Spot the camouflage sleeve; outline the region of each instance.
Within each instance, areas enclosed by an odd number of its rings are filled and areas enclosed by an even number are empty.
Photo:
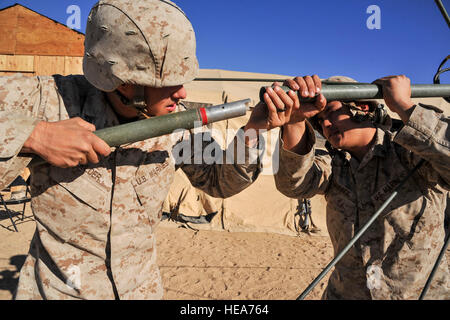
[[[397,133],[393,141],[404,148],[406,152],[402,157],[412,169],[422,158],[427,162],[418,171],[421,177],[431,184],[437,183],[447,190],[450,189],[450,125],[450,118],[445,116],[441,110],[433,106],[422,104],[417,104],[414,109],[407,124]]]
[[[22,157],[18,155],[23,145],[33,130],[38,121],[36,114],[40,104],[40,90],[39,79],[17,75],[12,77],[0,77],[0,135],[1,139],[0,148],[0,190],[6,188],[22,171],[28,164],[32,157]]]
[[[198,133],[187,132],[183,140],[174,149],[178,149],[181,147],[188,151],[181,156],[176,155],[177,167],[182,169],[189,179],[193,186],[216,198],[225,198],[230,197],[242,191],[254,182],[257,178],[261,170],[261,165],[259,159],[259,149],[255,148],[249,148],[244,141],[244,133],[241,127],[226,150],[223,150],[217,142],[211,138],[210,132]]]
[[[328,153],[315,147],[316,143],[316,139],[313,129],[308,122],[305,133],[307,134],[310,146],[310,150],[307,154],[301,155],[287,150],[283,147],[284,143],[280,137],[280,146],[279,169],[275,176],[276,187],[280,192],[288,197],[297,199],[304,198],[311,198],[316,194],[324,194],[329,182],[331,171],[331,158]]]

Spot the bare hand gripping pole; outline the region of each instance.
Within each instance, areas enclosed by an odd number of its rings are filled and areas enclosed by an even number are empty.
[[[383,99],[383,96],[381,86],[375,84],[359,83],[335,83],[331,84],[323,81],[321,92],[328,101],[341,100],[381,99]],[[446,84],[423,84],[421,85],[411,85],[411,98],[434,97],[450,97],[450,85]],[[264,102],[263,97],[267,87],[262,87],[260,90],[260,100]],[[315,98],[303,98],[299,96],[301,102],[311,102],[315,100]],[[285,86],[280,87],[287,93],[291,88]]]
[[[98,130],[94,132],[97,136],[103,140],[111,147],[116,147],[124,144],[128,144],[148,139],[173,133],[176,129],[192,129],[199,125],[204,125],[215,122],[242,116],[246,114],[247,107],[250,107],[251,99],[247,99],[221,105],[206,107],[173,113],[167,115],[155,117],[130,123]],[[42,158],[37,157],[29,164],[32,166],[45,163]]]

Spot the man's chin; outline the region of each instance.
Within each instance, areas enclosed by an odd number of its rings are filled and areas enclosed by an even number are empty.
[[[156,111],[158,112],[150,112],[152,113],[148,112],[147,114],[152,117],[159,116],[168,115],[166,114],[172,113],[169,110],[165,109],[161,110]]]
[[[331,146],[335,149],[341,149],[341,147],[340,146],[330,142]]]
[[[341,138],[340,134],[336,134],[334,135],[333,135],[327,139],[329,143],[330,143],[333,148],[338,149],[342,149],[342,136]]]

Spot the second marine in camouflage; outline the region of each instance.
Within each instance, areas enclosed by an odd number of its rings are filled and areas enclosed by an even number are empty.
[[[404,125],[397,133],[390,132],[389,117],[377,122],[373,116],[374,106],[371,102],[357,101],[353,102],[327,101],[321,94],[315,104],[304,104],[291,116],[291,122],[283,127],[282,146],[280,150],[280,168],[275,177],[277,188],[287,196],[295,198],[310,198],[317,194],[323,194],[327,202],[327,225],[335,253],[341,252],[355,234],[371,217],[421,159],[426,159],[425,163],[403,186],[394,200],[340,261],[336,264],[323,297],[327,299],[418,299],[444,243],[445,232],[444,223],[445,210],[450,181],[449,119],[438,109],[432,106],[412,103],[409,79],[403,76],[393,76],[376,80],[382,86],[386,105],[399,115]],[[426,297],[430,299],[450,299],[450,281],[448,265],[444,258]],[[320,93],[321,83],[318,76],[288,80],[288,85],[305,96]],[[315,135],[311,123],[327,140],[329,145],[328,152],[315,148]],[[355,118],[355,111],[359,114],[360,118]]]

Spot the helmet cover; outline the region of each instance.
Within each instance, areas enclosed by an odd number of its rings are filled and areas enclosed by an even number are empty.
[[[133,84],[158,88],[181,85],[193,80],[198,75],[198,62],[196,56],[196,44],[195,33],[190,22],[182,10],[172,2],[167,0],[101,0],[92,9],[89,15],[86,29],[85,46],[85,53],[83,61],[83,68],[84,74],[88,81],[102,91],[111,92],[118,88],[121,84]]]

